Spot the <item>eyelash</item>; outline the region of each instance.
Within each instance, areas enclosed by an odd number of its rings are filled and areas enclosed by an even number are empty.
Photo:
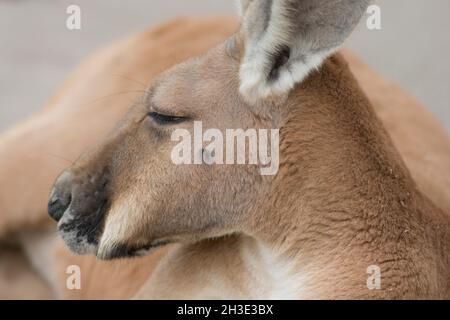
[[[186,120],[186,118],[182,117],[172,116],[160,114],[156,112],[152,112],[148,113],[148,115],[153,121],[160,125],[164,125],[177,124],[182,122]]]

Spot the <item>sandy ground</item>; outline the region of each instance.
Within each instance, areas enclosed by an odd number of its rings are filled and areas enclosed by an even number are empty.
[[[0,131],[25,118],[35,111],[40,109],[55,92],[62,81],[81,59],[95,49],[117,38],[180,15],[230,14],[235,12],[234,1],[230,0],[59,0],[0,0]],[[450,71],[450,18],[450,0],[379,0],[375,2],[382,8],[382,31],[369,31],[363,22],[349,41],[347,45],[363,56],[365,60],[377,70],[400,84],[423,103],[450,129],[450,83],[447,78]],[[78,31],[70,31],[65,27],[66,9],[69,4],[78,4],[82,11],[82,29]]]

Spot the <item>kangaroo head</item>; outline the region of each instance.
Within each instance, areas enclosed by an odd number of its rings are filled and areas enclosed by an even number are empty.
[[[49,203],[49,213],[57,221],[60,234],[71,249],[80,254],[94,254],[103,259],[109,259],[137,255],[167,243],[195,241],[240,232],[251,233],[249,225],[264,200],[272,190],[278,167],[278,132],[283,137],[283,129],[289,105],[295,104],[295,87],[343,42],[362,15],[366,1],[269,0],[265,1],[242,1],[243,20],[240,30],[223,44],[211,50],[204,55],[176,66],[160,75],[150,86],[142,100],[133,107],[104,143],[82,156],[74,165],[63,172],[56,182]]]

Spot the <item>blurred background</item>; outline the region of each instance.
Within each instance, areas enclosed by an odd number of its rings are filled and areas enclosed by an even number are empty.
[[[94,50],[119,38],[180,15],[191,16],[236,14],[235,0],[39,0],[0,0],[0,132],[40,109],[55,92],[68,74],[83,58]],[[366,28],[364,20],[347,44],[363,57],[365,61],[379,72],[398,83],[425,105],[450,129],[450,83],[448,79],[450,72],[450,0],[379,0],[374,2],[381,7],[382,29],[371,31]],[[66,27],[66,9],[71,3],[81,7],[82,29],[69,31]]]

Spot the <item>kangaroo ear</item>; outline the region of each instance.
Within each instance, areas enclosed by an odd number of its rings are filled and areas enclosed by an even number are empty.
[[[249,103],[254,103],[275,96],[286,96],[295,85],[300,82],[313,70],[319,68],[323,61],[340,47],[356,26],[367,8],[370,0],[241,0],[239,8],[242,16],[241,28],[239,32],[240,38],[243,42],[243,51],[241,55],[240,76],[240,92]]]

